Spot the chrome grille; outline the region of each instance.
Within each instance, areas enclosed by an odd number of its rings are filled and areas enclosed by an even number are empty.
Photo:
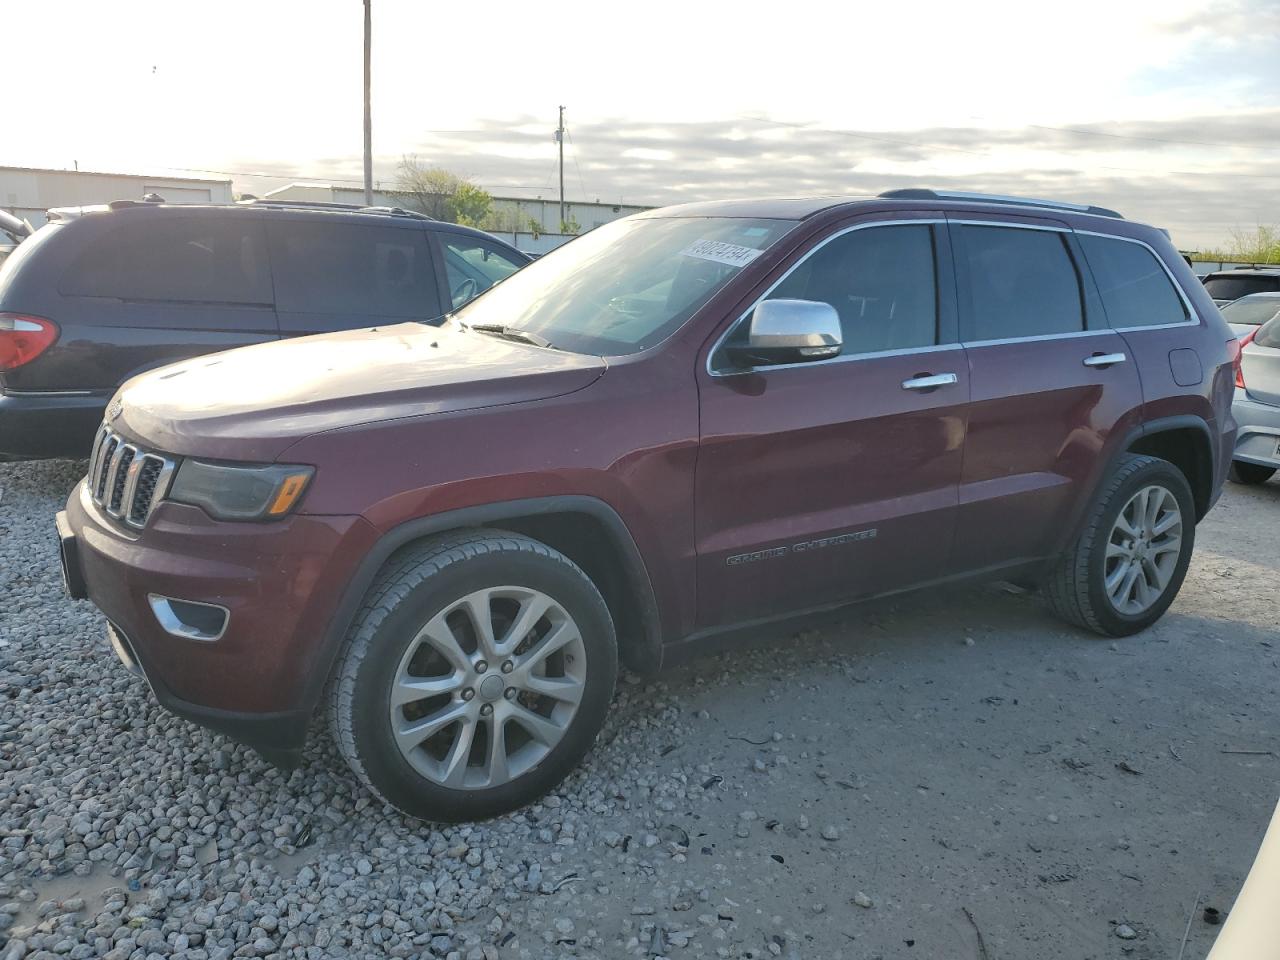
[[[146,450],[124,440],[103,424],[95,440],[86,484],[94,500],[109,516],[135,528],[144,527],[153,509],[165,496],[176,465],[174,460]]]

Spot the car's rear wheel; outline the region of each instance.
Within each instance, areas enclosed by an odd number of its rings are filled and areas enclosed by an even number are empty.
[[[1248,485],[1257,485],[1267,482],[1276,472],[1276,468],[1235,460],[1233,460],[1229,472],[1229,479],[1237,484]]]
[[[1108,636],[1123,636],[1138,632],[1158,620],[1173,601],[1185,577],[1194,545],[1195,523],[1194,501],[1187,479],[1175,465],[1151,456],[1126,455],[1095,497],[1083,532],[1045,583],[1045,592],[1057,613],[1070,622]]]
[[[394,557],[371,590],[331,680],[329,698],[330,722],[338,748],[356,774],[378,795],[407,814],[427,820],[454,821],[486,818],[529,803],[555,786],[583,758],[604,720],[618,671],[615,635],[608,608],[589,578],[571,560],[541,542],[506,531],[473,530],[426,540]]]

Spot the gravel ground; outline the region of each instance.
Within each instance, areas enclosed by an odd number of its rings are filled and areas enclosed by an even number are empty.
[[[302,769],[286,777],[231,741],[166,715],[108,651],[97,611],[62,597],[51,516],[81,472],[77,464],[0,465],[0,957],[210,958],[241,957],[758,957],[1163,958],[1177,955],[1193,902],[1228,910],[1275,805],[1280,759],[1278,744],[1277,647],[1280,642],[1280,481],[1255,490],[1231,486],[1204,525],[1190,576],[1170,615],[1145,635],[1112,643],[1063,627],[1035,598],[1001,585],[949,589],[865,605],[810,630],[783,630],[747,648],[692,659],[650,683],[624,678],[609,725],[587,764],[541,805],[486,824],[434,829],[382,808],[354,783],[323,734],[314,738]],[[1216,932],[1196,914],[1184,956],[1203,957]]]

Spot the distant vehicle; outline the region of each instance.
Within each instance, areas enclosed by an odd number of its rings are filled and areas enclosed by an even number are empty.
[[[673,647],[794,614],[970,576],[1040,583],[1057,614],[1079,627],[1118,638],[1151,626],[1175,600],[1192,555],[1196,526],[1219,496],[1236,438],[1230,408],[1240,343],[1165,235],[1099,207],[907,189],[870,200],[721,201],[654,210],[599,227],[550,253],[432,328],[412,323],[254,346],[135,377],[111,401],[84,478],[57,519],[68,591],[102,609],[116,655],[173,711],[242,739],[279,764],[297,764],[316,711],[327,715],[336,748],[360,780],[399,809],[430,820],[482,819],[531,801],[554,787],[588,751],[612,703],[619,659],[638,672],[658,670]]]
[[[1229,302],[1220,308],[1223,316],[1237,335],[1242,336],[1250,333],[1280,313],[1280,291],[1251,294]]]
[[[1254,294],[1268,292],[1280,292],[1280,267],[1249,267],[1217,271],[1206,275],[1203,280],[1204,286],[1217,305],[1222,306],[1240,298]]]
[[[138,373],[193,356],[280,338],[410,321],[434,322],[530,262],[527,255],[486,233],[395,208],[257,201],[232,205],[169,205],[157,199],[104,205],[51,211],[52,221],[30,237],[0,269],[0,460],[87,456],[108,399],[122,383]]]
[[[16,249],[17,245],[27,238],[33,231],[29,223],[3,210],[0,210],[0,264]]]
[[[1265,483],[1280,469],[1280,317],[1273,318],[1243,338],[1241,359],[1236,376],[1236,390],[1231,412],[1239,427],[1230,476],[1234,482],[1251,485]]]

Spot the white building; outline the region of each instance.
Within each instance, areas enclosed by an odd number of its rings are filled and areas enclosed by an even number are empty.
[[[520,249],[533,253],[545,252],[572,238],[560,232],[560,213],[558,200],[541,198],[493,197],[490,232],[511,242]],[[364,204],[364,193],[362,188],[319,183],[293,183],[269,192],[262,198],[285,201],[328,202]],[[601,202],[566,201],[566,220],[577,224],[583,233],[609,222],[651,208],[632,204],[614,204]],[[388,191],[375,189],[373,196],[374,206],[390,206],[403,205],[404,201]]]
[[[97,204],[124,199],[139,199],[148,194],[157,194],[169,203],[230,203],[233,199],[231,180],[187,178],[14,167],[0,167],[0,206],[38,227],[46,221],[45,213],[49,208]]]

